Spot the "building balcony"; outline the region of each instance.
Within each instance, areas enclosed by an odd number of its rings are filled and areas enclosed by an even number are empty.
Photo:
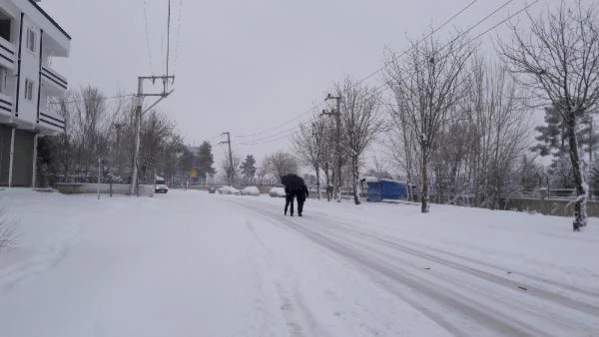
[[[60,116],[45,109],[40,109],[39,118],[39,127],[44,130],[56,133],[64,132],[65,127],[65,123],[64,119]]]
[[[4,93],[0,92],[0,115],[5,116],[12,116],[13,114],[14,103],[12,97]]]
[[[47,96],[59,96],[63,95],[68,88],[68,82],[66,78],[54,70],[47,66],[42,66],[42,73],[43,87],[46,92]]]
[[[0,65],[8,69],[14,69],[16,56],[15,55],[15,46],[10,42],[1,37],[0,38]]]

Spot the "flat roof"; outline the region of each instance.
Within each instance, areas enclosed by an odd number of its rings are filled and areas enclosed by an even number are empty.
[[[29,0],[29,2],[47,18],[54,26],[58,29],[70,40],[71,40],[71,36],[58,24],[55,20],[40,7],[35,0]]]

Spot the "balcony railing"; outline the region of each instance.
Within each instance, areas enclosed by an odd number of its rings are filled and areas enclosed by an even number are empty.
[[[13,66],[14,66],[15,62],[15,46],[10,42],[0,37],[0,59]]]
[[[42,77],[57,86],[65,90],[69,89],[68,88],[68,82],[66,78],[50,68],[46,66],[42,66]]]
[[[1,92],[0,93],[0,113],[7,114],[12,114],[13,108],[13,101],[12,97],[8,95]]]
[[[48,113],[44,112],[40,112],[39,117],[39,123],[42,125],[46,126],[50,126],[60,130],[60,131],[64,131],[65,127],[65,122],[61,117],[57,116],[53,116],[53,114]]]

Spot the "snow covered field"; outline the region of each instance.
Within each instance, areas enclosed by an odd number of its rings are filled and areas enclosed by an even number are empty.
[[[283,199],[218,195],[195,191],[170,191],[168,195],[145,198],[79,196],[39,193],[19,189],[0,192],[0,205],[7,208],[8,217],[20,221],[19,249],[0,253],[0,337],[69,336],[344,336],[599,336],[599,220],[593,219],[583,233],[571,233],[571,219],[518,213],[435,206],[429,215],[419,215],[419,208],[411,205],[368,204],[357,207],[349,203],[338,204],[307,200],[304,218],[282,216]]]

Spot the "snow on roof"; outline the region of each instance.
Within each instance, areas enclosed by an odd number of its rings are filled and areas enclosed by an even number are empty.
[[[402,184],[406,185],[407,183],[406,181],[402,181],[390,179],[382,179],[375,177],[371,176],[367,176],[369,177],[364,177],[363,180],[368,183],[390,182],[393,183]]]

